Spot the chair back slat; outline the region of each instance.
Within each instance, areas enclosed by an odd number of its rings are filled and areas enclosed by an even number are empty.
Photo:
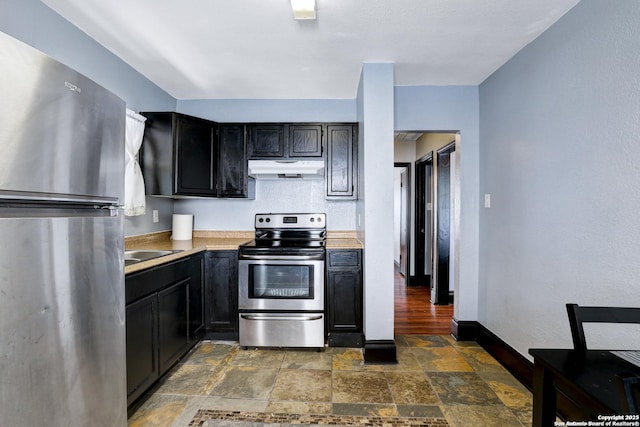
[[[575,349],[584,351],[587,349],[586,342],[586,338],[584,332],[583,323],[635,323],[640,324],[640,308],[622,307],[597,307],[593,306],[587,307],[574,304],[566,304],[567,311],[574,347]]]
[[[578,307],[578,313],[579,319],[583,322],[614,323],[640,323],[640,308],[612,307]]]

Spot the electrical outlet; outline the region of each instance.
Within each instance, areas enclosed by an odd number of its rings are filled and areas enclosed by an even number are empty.
[[[491,195],[489,194],[485,194],[484,197],[484,207],[486,208],[490,208],[491,206]]]
[[[158,210],[153,210],[152,213],[153,222],[156,223],[160,222],[159,221],[159,214]]]

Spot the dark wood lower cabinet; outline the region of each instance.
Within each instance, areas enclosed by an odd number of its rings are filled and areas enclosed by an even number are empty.
[[[190,277],[159,292],[158,293],[158,334],[159,366],[160,372],[165,372],[189,349],[189,311],[188,298],[191,282],[190,284]]]
[[[127,375],[127,401],[130,405],[159,378],[158,353],[157,320],[157,296],[154,294],[127,305],[126,310],[126,353]]]
[[[202,277],[201,273],[202,255],[196,256],[172,262],[127,275],[125,279],[126,321],[127,396],[127,402],[129,406],[141,396],[165,373],[199,341],[202,331]],[[198,297],[200,306],[198,310]]]
[[[212,339],[238,339],[238,251],[208,251],[205,256],[205,319],[206,337]]]
[[[340,250],[331,249],[326,252],[326,285],[327,293],[326,304],[328,345],[335,347],[362,347],[363,341],[362,279],[361,250],[357,249]]]
[[[189,338],[190,342],[198,342],[204,336],[204,284],[205,280],[204,269],[204,253],[200,253],[191,257],[188,266],[191,277],[191,284],[189,292]]]

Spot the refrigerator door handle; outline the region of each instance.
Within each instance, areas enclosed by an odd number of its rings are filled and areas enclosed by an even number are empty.
[[[23,202],[47,204],[55,204],[62,203],[96,205],[102,206],[107,205],[118,206],[120,202],[119,198],[98,197],[92,196],[61,194],[36,193],[24,191],[4,190],[0,190],[0,203],[18,203]]]
[[[101,209],[110,211],[109,212],[109,216],[113,217],[117,217],[121,208],[120,206],[115,206],[111,205],[109,206],[102,206]]]

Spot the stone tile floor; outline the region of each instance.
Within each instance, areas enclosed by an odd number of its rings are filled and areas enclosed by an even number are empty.
[[[482,426],[531,426],[532,394],[475,342],[458,342],[447,336],[428,336],[407,335],[396,337],[399,363],[394,365],[364,365],[361,348],[328,348],[323,352],[299,350],[257,349],[240,350],[237,343],[203,341],[153,389],[143,399],[129,419],[129,427],[187,427],[199,409],[212,410],[297,414],[319,414],[347,416],[402,417],[444,417],[451,427]]]

